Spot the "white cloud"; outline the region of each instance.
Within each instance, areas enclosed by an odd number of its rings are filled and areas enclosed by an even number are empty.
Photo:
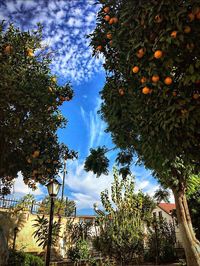
[[[34,195],[37,196],[42,195],[45,193],[41,190],[41,186],[39,185],[37,189],[34,191],[31,189],[26,185],[24,183],[22,174],[19,172],[18,176],[15,181],[14,186],[14,194],[21,196],[19,195],[24,196],[24,195],[29,193]]]
[[[94,1],[64,1],[56,0],[47,2],[43,1],[32,0],[28,1],[17,0],[15,1],[5,1],[5,6],[0,11],[0,17],[13,22],[24,29],[28,29],[35,28],[37,22],[41,22],[44,27],[43,33],[44,39],[48,41],[51,49],[56,50],[56,54],[52,62],[52,72],[63,77],[67,80],[70,80],[75,83],[80,83],[81,80],[89,80],[95,72],[103,70],[102,63],[102,56],[100,59],[92,58],[92,52],[89,46],[89,40],[86,39],[86,35],[93,31],[96,23],[96,13],[98,9],[98,5],[93,5]],[[57,50],[59,46],[61,49]]]

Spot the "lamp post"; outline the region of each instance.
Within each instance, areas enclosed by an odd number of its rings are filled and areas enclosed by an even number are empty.
[[[47,186],[48,192],[51,200],[50,211],[49,225],[48,238],[47,247],[46,260],[46,264],[44,265],[49,266],[50,264],[51,249],[52,237],[52,231],[53,221],[54,203],[54,199],[57,195],[59,191],[61,185],[56,179],[52,179],[46,186]]]
[[[14,229],[14,233],[13,246],[13,250],[15,250],[16,238],[17,234],[19,231],[18,227],[15,227]]]

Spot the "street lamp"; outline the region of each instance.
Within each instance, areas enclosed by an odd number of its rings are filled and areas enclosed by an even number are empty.
[[[46,264],[44,265],[48,266],[50,265],[50,261],[52,237],[52,231],[53,221],[54,203],[54,199],[57,195],[59,191],[61,185],[56,179],[52,179],[46,186],[47,186],[48,192],[51,199],[50,212],[49,225],[48,238],[47,247],[46,260]]]

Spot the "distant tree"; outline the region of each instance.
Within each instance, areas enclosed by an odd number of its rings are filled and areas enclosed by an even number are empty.
[[[56,131],[66,125],[66,120],[62,115],[59,109],[63,102],[71,100],[73,95],[73,91],[68,83],[63,86],[59,86],[55,76],[51,73],[50,66],[51,60],[50,56],[42,45],[42,28],[40,24],[36,30],[24,32],[14,27],[11,23],[7,28],[3,21],[0,26],[0,71],[1,75],[0,90],[0,171],[1,189],[0,193],[4,195],[9,193],[14,179],[21,170],[24,179],[24,183],[33,189],[36,189],[36,183],[45,184],[47,180],[54,177],[62,166],[61,158],[68,152],[68,148],[63,144],[59,143]]]
[[[24,211],[25,210],[29,210],[30,212],[32,204],[36,201],[34,195],[29,193],[27,194],[20,199],[14,207],[15,212],[16,211],[20,211],[20,210]]]
[[[155,191],[154,198],[157,202],[158,203],[160,203],[162,201],[169,203],[170,202],[169,200],[170,194],[169,190],[165,189],[161,187],[159,189]]]
[[[54,201],[54,213],[55,215],[59,215],[67,217],[74,215],[76,206],[75,202],[73,200],[69,200],[68,197],[67,197],[62,200],[63,199],[55,198]],[[49,196],[46,196],[42,201],[38,210],[39,213],[45,214],[49,214],[50,211],[51,199]]]
[[[101,199],[104,211],[96,211],[98,215],[97,219],[97,223],[100,230],[99,235],[94,240],[95,247],[105,255],[120,261],[121,265],[127,265],[127,263],[132,261],[132,259],[137,257],[142,254],[144,239],[144,224],[151,222],[151,213],[155,205],[153,201],[149,196],[145,195],[141,192],[135,194],[134,187],[134,180],[132,176],[130,176],[125,180],[119,178],[119,173],[115,168],[114,173],[114,181],[111,187],[111,196],[107,189],[101,193]]]

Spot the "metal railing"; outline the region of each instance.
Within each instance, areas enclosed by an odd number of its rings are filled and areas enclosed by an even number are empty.
[[[33,213],[38,213],[41,206],[41,204],[34,201],[30,202],[23,202],[19,200],[6,198],[2,197],[0,199],[0,208],[5,209],[10,209],[18,207],[24,210],[29,211],[29,212],[35,214]]]

